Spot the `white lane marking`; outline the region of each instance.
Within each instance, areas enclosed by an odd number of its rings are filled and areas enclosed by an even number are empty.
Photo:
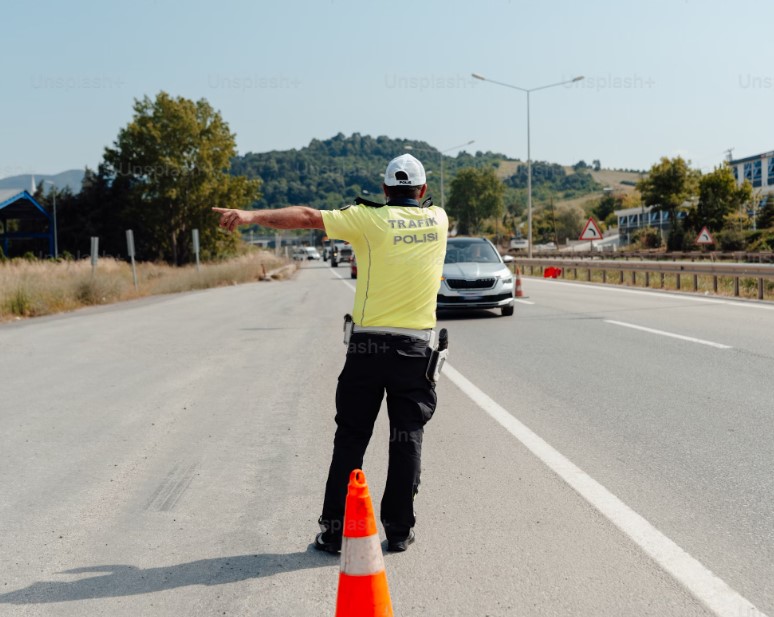
[[[678,292],[663,291],[658,289],[653,289],[649,291],[623,288],[590,283],[583,284],[556,280],[548,280],[537,278],[527,277],[526,281],[554,285],[558,284],[588,289],[593,289],[611,292],[635,294],[636,295],[646,295],[652,298],[667,298],[671,300],[678,298],[688,301],[702,303],[723,305],[766,310],[774,310],[774,305],[770,304],[764,304],[757,301],[743,302],[709,298],[701,298]]]
[[[520,299],[515,299],[514,301],[518,303],[529,305],[533,305],[536,303],[531,301]]]
[[[635,543],[663,569],[677,580],[698,600],[719,617],[766,617],[766,615],[697,560],[681,548],[618,498],[538,436],[451,366],[447,363],[444,367],[444,374],[464,393],[525,446],[539,459]]]
[[[658,335],[669,337],[686,341],[705,345],[721,349],[729,349],[733,348],[730,346],[705,340],[673,333],[637,325],[613,320],[602,320],[606,323],[620,326],[642,331]]]
[[[342,282],[346,285],[354,292],[356,291],[356,288],[348,281],[343,278],[337,271],[332,269],[333,274],[343,281]]]

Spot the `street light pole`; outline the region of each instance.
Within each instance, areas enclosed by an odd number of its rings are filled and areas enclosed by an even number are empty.
[[[56,184],[49,180],[43,180],[43,184],[47,183],[53,186],[53,215],[54,237],[54,258],[58,260],[58,236],[57,219],[56,196]]]
[[[531,150],[530,127],[530,93],[579,81],[585,78],[582,75],[569,80],[529,89],[489,79],[473,72],[472,77],[476,79],[492,83],[524,92],[527,96],[527,130],[528,184],[528,257],[532,259],[533,245],[532,220],[532,173]]]

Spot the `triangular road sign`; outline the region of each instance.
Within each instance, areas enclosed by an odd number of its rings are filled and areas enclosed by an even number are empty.
[[[599,228],[597,224],[591,216],[587,222],[580,236],[579,240],[590,240],[590,241],[603,239],[602,233]]]
[[[705,225],[702,229],[695,241],[696,244],[701,245],[706,245],[715,244],[715,242],[707,227]]]

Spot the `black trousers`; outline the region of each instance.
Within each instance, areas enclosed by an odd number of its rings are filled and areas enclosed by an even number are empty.
[[[329,533],[341,536],[348,482],[351,471],[362,467],[363,460],[385,392],[390,426],[389,461],[386,485],[381,503],[381,516],[388,538],[404,539],[415,524],[413,502],[420,483],[422,441],[425,424],[431,419],[436,407],[435,387],[425,376],[430,350],[425,343],[405,336],[357,333],[351,337],[344,368],[339,376],[336,397],[336,430],[332,460],[327,481],[321,523]]]

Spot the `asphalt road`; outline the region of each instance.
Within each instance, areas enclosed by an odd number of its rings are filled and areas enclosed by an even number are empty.
[[[334,614],[339,560],[311,549],[332,444],[335,379],[342,365],[341,317],[353,303],[347,270],[306,265],[293,281],[239,286],[159,298],[0,326],[0,615],[207,615],[314,616]],[[562,615],[711,615],[704,598],[647,552],[647,541],[628,534],[460,388],[460,376],[542,439],[743,599],[734,609],[740,617],[774,613],[774,447],[772,443],[774,340],[774,307],[525,279],[526,303],[518,304],[515,317],[468,313],[440,318],[450,331],[452,371],[438,384],[440,406],[426,432],[416,543],[404,554],[385,556],[395,615],[459,616]],[[385,478],[388,431],[382,413],[364,467],[377,504]]]

